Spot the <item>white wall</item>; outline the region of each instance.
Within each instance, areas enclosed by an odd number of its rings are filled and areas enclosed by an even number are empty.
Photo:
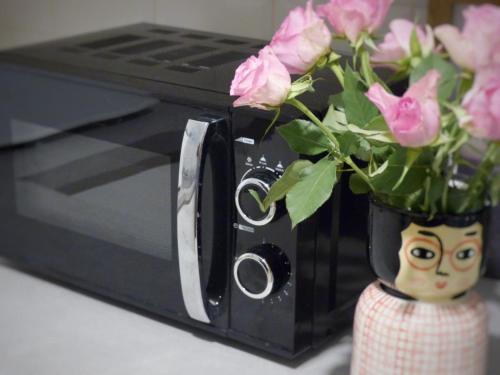
[[[47,40],[70,35],[144,21],[257,38],[269,39],[289,10],[296,5],[304,4],[307,0],[0,0],[0,49]],[[417,18],[422,21],[426,19],[426,0],[395,0],[389,17]],[[316,4],[327,1],[316,0]]]

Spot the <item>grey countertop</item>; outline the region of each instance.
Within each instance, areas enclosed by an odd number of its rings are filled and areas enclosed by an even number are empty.
[[[266,374],[279,375],[283,374],[348,375],[352,339],[350,332],[346,332],[330,342],[320,351],[302,361],[289,363],[280,362],[228,342],[173,323],[168,324],[23,272],[0,260],[0,374],[5,375],[156,375],[210,374],[227,375]],[[500,281],[484,279],[478,289],[488,302],[490,313],[490,368],[488,375],[500,374]]]

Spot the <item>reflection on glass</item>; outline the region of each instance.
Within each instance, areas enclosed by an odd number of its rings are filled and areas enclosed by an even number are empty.
[[[140,149],[124,146],[78,134],[66,134],[48,141],[40,143],[33,147],[21,148],[15,152],[14,160],[16,203],[18,214],[52,225],[138,251],[169,260],[172,248],[171,208],[171,161],[169,157]],[[39,127],[41,132],[45,127],[39,125],[20,121],[11,121],[12,134],[23,132],[23,127]]]

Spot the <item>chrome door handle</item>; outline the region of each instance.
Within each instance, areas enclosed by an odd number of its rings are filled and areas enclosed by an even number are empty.
[[[190,119],[187,123],[182,143],[179,166],[179,173],[177,203],[177,234],[178,256],[182,293],[185,306],[188,314],[191,318],[204,323],[211,323],[204,302],[201,281],[199,256],[198,205],[199,185],[205,139],[211,124],[207,122],[203,122]]]

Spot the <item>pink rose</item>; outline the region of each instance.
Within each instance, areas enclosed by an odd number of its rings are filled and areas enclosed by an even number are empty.
[[[466,121],[463,125],[474,137],[500,141],[500,65],[495,65],[479,71],[476,76],[473,87],[466,95],[462,103],[470,117],[470,121]]]
[[[427,24],[425,32],[421,26],[419,26],[405,19],[395,19],[390,24],[390,32],[385,35],[383,42],[378,45],[378,48],[372,56],[372,61],[376,63],[382,63],[392,65],[397,65],[396,63],[406,58],[411,57],[411,49],[410,44],[413,31],[416,31],[417,38],[421,46],[422,56],[428,56],[434,48],[434,36],[431,28]]]
[[[313,67],[319,58],[328,52],[330,48],[332,38],[331,33],[321,18],[317,15],[313,9],[312,0],[308,0],[306,8],[298,7],[292,10],[281,25],[271,41],[270,45],[276,55],[287,68],[291,74],[303,74]]]
[[[484,5],[480,6],[470,6],[463,12],[465,23],[462,33],[456,27],[449,25],[443,25],[436,28],[435,33],[437,37],[445,47],[453,60],[456,64],[466,69],[475,70],[493,63],[500,63],[500,7],[492,5]]]
[[[403,146],[416,148],[431,144],[437,138],[440,128],[440,115],[437,94],[438,82],[440,78],[439,72],[435,70],[431,70],[417,82],[411,86],[401,98],[393,95],[385,91],[381,85],[377,83],[370,88],[366,95],[380,110],[396,140]]]
[[[268,107],[279,106],[285,101],[291,88],[291,78],[286,67],[279,60],[269,46],[265,46],[259,53],[258,57],[252,56],[238,67],[231,85],[230,94],[239,97],[234,103],[234,107],[247,106],[263,109],[268,109]]]
[[[329,3],[318,6],[318,13],[328,19],[336,33],[344,35],[353,43],[355,43],[360,33],[364,31],[371,33],[381,25],[393,0],[330,0]]]

